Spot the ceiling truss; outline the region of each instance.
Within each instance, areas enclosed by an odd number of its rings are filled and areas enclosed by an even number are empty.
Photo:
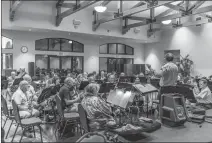
[[[58,0],[58,1],[56,5],[57,11],[56,22],[56,26],[59,26],[62,20],[66,17],[79,11],[88,7],[88,6],[92,5],[97,2],[98,2],[98,0],[90,1],[84,1],[80,3],[80,0],[76,0],[75,3],[64,3],[64,0]],[[68,8],[69,8],[69,9],[63,12],[61,12],[61,8],[64,8],[62,7]]]
[[[15,14],[18,8],[22,2],[23,1],[17,0],[12,0],[14,1],[10,1],[10,5],[9,16],[10,21],[14,21]]]
[[[205,2],[204,0],[198,1],[193,4],[190,3],[189,0],[183,1],[176,5],[172,4],[175,0],[166,1],[152,0],[145,0],[141,1],[126,11],[123,11],[123,2],[124,1],[120,0],[119,7],[117,11],[110,17],[99,19],[99,15],[100,14],[95,11],[93,11],[93,18],[94,18],[92,27],[93,31],[96,31],[101,24],[109,22],[115,20],[120,19],[120,20],[122,24],[122,34],[126,34],[131,28],[147,25],[149,26],[149,30],[147,31],[147,35],[150,36],[156,31],[158,31],[161,29],[154,29],[153,25],[155,24],[159,24],[163,21],[166,20],[170,20],[177,19],[177,24],[174,24],[175,28],[176,26],[180,26],[184,25],[180,23],[180,18],[185,17],[193,15],[199,15],[204,18],[203,23],[207,22],[205,21],[211,22],[212,20],[212,16],[204,13],[206,13],[212,11],[212,5],[200,8],[199,7]],[[70,15],[75,13],[88,7],[100,1],[101,0],[96,0],[86,1],[80,2],[80,0],[76,0],[75,3],[68,3],[64,1],[66,0],[58,0],[56,4],[57,13],[56,20],[56,26],[59,26],[62,20]],[[11,21],[14,21],[15,14],[18,8],[22,2],[21,0],[14,0],[10,1],[10,10],[9,17]],[[159,7],[160,6],[164,6],[168,8],[170,8],[169,9],[157,15],[155,15],[155,8]],[[148,18],[144,17],[132,16],[134,15],[141,12],[148,11],[146,10],[150,10],[150,14]],[[100,5],[106,6],[108,4],[113,0],[104,0]],[[129,20],[133,20],[140,21],[132,24],[129,24]],[[63,8],[69,8],[69,9],[63,12],[61,12],[62,7]],[[179,13],[169,15],[167,14],[173,13],[171,12],[176,11]],[[201,21],[199,21],[195,23],[199,23]]]
[[[104,18],[102,19],[98,19],[98,14],[95,12],[94,20],[93,25],[93,29],[94,31],[103,23],[118,19],[123,19],[122,34],[126,34],[131,28],[139,27],[140,26],[149,25],[149,30],[147,31],[147,35],[150,36],[156,31],[158,31],[161,29],[155,29],[153,28],[153,24],[159,24],[163,21],[166,20],[170,20],[177,19],[177,26],[181,25],[180,24],[180,18],[185,17],[193,15],[199,15],[204,18],[208,19],[208,23],[212,21],[212,16],[205,14],[204,13],[212,11],[212,6],[208,6],[200,8],[199,7],[206,1],[198,1],[191,5],[189,1],[190,0],[180,2],[180,3],[176,5],[170,4],[174,1],[164,1],[150,0],[147,0],[140,2],[132,7],[129,11],[123,12],[118,14],[114,14],[113,17]],[[155,16],[155,11],[153,10],[157,7],[158,7],[162,5],[168,7],[169,9]],[[146,10],[150,10],[150,17],[148,18],[144,17],[132,16],[135,14]],[[128,24],[130,20],[134,20],[139,21],[139,22],[131,24]],[[178,11],[178,13],[177,14],[167,15],[174,11]],[[141,7],[147,4],[147,8],[143,7]],[[203,23],[207,21],[206,19]],[[176,26],[176,24],[172,26]]]

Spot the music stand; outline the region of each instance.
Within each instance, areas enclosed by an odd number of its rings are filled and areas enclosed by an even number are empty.
[[[106,93],[111,92],[109,91],[115,88],[115,84],[113,83],[104,83],[102,84],[101,85],[99,91],[99,93]]]
[[[87,81],[82,81],[80,85],[79,90],[84,90],[84,88],[90,83]]]
[[[46,88],[42,91],[42,92],[38,98],[37,103],[39,104],[45,100],[46,99],[50,97],[51,96],[51,92],[52,88],[50,87]]]
[[[63,84],[64,84],[64,79],[65,81],[66,77],[61,77],[60,83]]]
[[[123,76],[119,77],[119,82],[132,82],[133,78],[132,76]]]
[[[147,78],[145,77],[139,77],[141,83],[147,83]]]
[[[13,83],[13,86],[18,85],[19,85],[19,83],[24,79],[22,78],[16,78]]]
[[[98,84],[103,84],[105,82],[102,80],[96,80],[94,81]]]

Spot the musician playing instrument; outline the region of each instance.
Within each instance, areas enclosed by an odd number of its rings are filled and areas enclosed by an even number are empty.
[[[10,78],[9,76],[8,79],[8,85],[9,87],[12,86],[12,85],[14,81],[17,77],[16,76],[16,72],[12,71],[11,74]]]
[[[86,85],[84,97],[81,103],[85,110],[87,114],[87,117],[89,121],[89,126],[91,130],[92,131],[104,129],[104,126],[109,123],[110,124],[115,125],[116,123],[112,116],[112,111],[110,105],[108,104],[97,95],[99,90],[99,88],[98,84],[92,83],[90,83],[87,87]]]
[[[23,78],[24,75],[27,74],[25,70],[25,68],[21,67],[19,70],[18,78]]]
[[[111,74],[110,76],[109,74],[108,81],[110,83],[115,83],[115,79],[116,81],[115,76],[116,75]]]
[[[29,91],[29,87],[30,87],[28,82],[24,80],[20,82],[19,87],[13,95],[12,98],[18,106],[19,110],[19,113],[21,118],[28,118],[32,116],[38,117],[37,116],[39,115],[39,111],[35,109],[34,108],[32,104],[33,98],[28,92]]]
[[[100,74],[100,80],[105,80],[106,79],[105,74],[106,73],[102,70]]]
[[[207,85],[207,79],[202,78],[201,80],[200,78],[199,85],[201,90],[199,92],[194,89],[193,90],[194,95],[197,101],[197,103],[204,104],[210,104],[212,105],[212,94],[210,90]],[[210,107],[212,108],[212,106]]]
[[[64,110],[64,112],[75,112],[73,111],[77,112],[77,110],[75,106],[74,108],[74,103],[76,103],[80,101],[80,95],[77,95],[79,96],[75,99],[73,99],[73,94],[72,96],[71,91],[73,91],[75,84],[75,80],[73,78],[69,77],[67,77],[64,81],[64,85],[60,88],[59,93],[59,95],[61,99],[62,103],[62,107]]]

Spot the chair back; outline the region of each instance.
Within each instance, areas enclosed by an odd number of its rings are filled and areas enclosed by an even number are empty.
[[[61,99],[58,94],[55,96],[56,100],[56,104],[58,112],[61,118],[62,117],[63,119],[64,115],[64,112],[62,107],[62,103]]]
[[[3,112],[5,116],[9,116],[9,112],[8,108],[7,103],[4,97],[1,95],[1,101],[3,109]]]
[[[15,118],[16,122],[20,124],[21,122],[21,120],[19,112],[18,105],[14,102],[16,101],[12,100],[13,111]]]
[[[81,126],[86,132],[90,132],[89,126],[88,125],[88,121],[85,109],[83,107],[81,104],[78,104],[78,111],[80,118],[80,122]]]

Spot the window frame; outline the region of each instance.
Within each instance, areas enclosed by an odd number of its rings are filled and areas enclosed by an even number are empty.
[[[3,54],[11,54],[12,56],[12,67],[11,65],[12,68],[11,69],[13,70],[13,53],[1,53],[1,62],[2,68],[1,66],[2,70],[7,70],[9,68],[3,69]]]
[[[37,50],[35,45],[35,50],[38,51],[49,51],[58,52],[56,51],[63,52],[67,52],[80,53],[84,53],[84,44],[70,39],[64,38],[58,38],[54,37],[52,38],[47,38],[39,39],[35,40],[35,42],[36,44],[36,41],[41,40],[47,39],[47,50],[38,49]],[[60,45],[60,50],[51,50],[49,49],[50,45],[50,39],[59,39],[60,40],[59,45],[60,43],[59,47]],[[71,50],[72,51],[65,51],[67,50],[63,51],[62,49],[62,45],[61,40],[67,40],[72,41],[71,48],[70,46]],[[73,51],[73,46],[74,44],[73,43],[75,42],[82,45],[82,52]]]
[[[107,44],[103,44],[99,46],[99,54],[105,54],[118,55],[134,55],[134,48],[128,45],[121,43],[105,43]],[[116,44],[116,53],[109,53],[109,44]],[[107,50],[107,53],[101,53],[100,51],[100,47],[104,45],[108,45],[106,46],[107,48],[106,52]],[[122,53],[118,53],[118,45],[124,45],[124,51],[126,52]],[[132,49],[132,54],[128,54],[126,51],[127,46],[128,47]]]
[[[1,35],[1,49],[13,49],[13,39],[7,37],[3,35]],[[8,39],[12,40],[12,47],[10,48],[2,48],[2,37],[8,38]]]
[[[82,72],[84,72],[84,56],[61,56],[50,54],[52,55],[48,55],[47,60],[47,69],[50,69],[50,57],[59,57],[59,68],[61,71],[62,67],[62,57],[71,57],[71,69],[73,69],[73,57],[78,57],[82,58]],[[41,56],[45,56],[45,54],[35,54],[35,66],[36,64],[36,55]]]

